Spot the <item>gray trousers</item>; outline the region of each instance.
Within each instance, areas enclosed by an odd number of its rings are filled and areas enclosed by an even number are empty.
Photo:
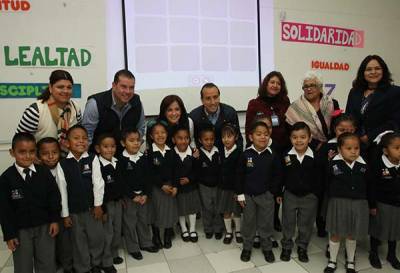
[[[139,252],[141,247],[149,247],[153,245],[152,240],[148,218],[148,214],[150,210],[148,203],[141,205],[136,203],[129,199],[127,199],[126,202],[127,204],[123,214],[123,231],[127,249],[128,253]]]
[[[56,242],[56,259],[58,263],[62,266],[63,270],[67,271],[71,271],[73,267],[72,251],[71,234],[71,229],[67,229],[64,227],[64,223],[62,219],[59,223],[59,234],[57,235]]]
[[[18,231],[18,236],[19,244],[13,253],[14,271],[16,273],[38,273],[56,273],[55,256],[55,239],[49,235],[49,224],[45,224],[37,227],[22,229]]]
[[[293,238],[295,234],[296,223],[297,221],[298,234],[295,242],[297,246],[303,249],[307,249],[309,243],[311,238],[315,218],[317,213],[318,199],[315,195],[311,193],[301,197],[299,197],[285,190],[283,201],[282,214],[282,229],[283,237],[281,241],[282,247],[284,249],[291,249],[294,247]]]
[[[253,246],[253,240],[257,230],[260,237],[260,241],[262,250],[265,251],[272,250],[272,243],[270,238],[273,234],[274,206],[274,200],[273,195],[269,192],[265,193],[260,195],[254,196],[245,195],[245,201],[246,205],[243,209],[243,223],[241,232],[243,237],[243,249],[247,250],[251,250]]]
[[[91,212],[88,211],[76,214],[69,214],[72,220],[71,237],[73,253],[73,267],[77,273],[89,272],[93,266],[101,266],[104,243],[104,234],[103,225],[101,221],[95,219]]]
[[[121,242],[122,232],[121,227],[122,229],[122,200],[116,201],[110,201],[105,204],[106,208],[106,220],[103,224],[104,232],[104,248],[102,260],[102,267],[109,267],[113,265],[113,258],[118,257],[118,250],[120,246]]]
[[[214,233],[212,232],[219,233],[224,230],[224,225],[222,216],[218,212],[218,195],[219,189],[216,187],[208,187],[201,184],[199,186],[199,190],[202,203],[202,215],[204,231],[206,233]]]

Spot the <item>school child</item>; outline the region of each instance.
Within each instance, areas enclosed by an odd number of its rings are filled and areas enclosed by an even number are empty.
[[[334,133],[334,137],[327,142],[323,144],[319,150],[316,154],[317,162],[321,171],[321,177],[326,177],[325,170],[327,170],[328,163],[332,160],[333,157],[337,155],[337,140],[340,135],[346,132],[353,133],[356,131],[356,122],[354,118],[348,114],[341,114],[336,117],[333,123],[332,128]],[[327,237],[326,226],[326,220],[325,222],[326,215],[327,199],[324,195],[325,191],[325,183],[321,183],[322,187],[321,191],[323,195],[319,198],[318,205],[318,209],[316,219],[317,233],[318,237]],[[327,255],[329,259],[329,253],[327,249]],[[361,143],[361,150],[363,150],[363,146]]]
[[[242,243],[243,239],[241,233],[241,208],[237,201],[237,197],[235,193],[235,189],[236,169],[241,151],[237,148],[236,141],[238,137],[238,131],[232,124],[226,124],[222,127],[221,132],[222,142],[224,146],[224,150],[221,154],[221,182],[218,187],[219,187],[221,191],[218,206],[218,212],[223,214],[226,233],[223,242],[226,244],[230,244],[233,238],[232,223],[232,218],[235,226],[235,238],[238,243]]]
[[[174,152],[166,145],[167,137],[167,125],[162,121],[156,121],[149,126],[150,133],[148,154],[150,181],[151,179],[153,185],[152,192],[152,203],[154,211],[153,228],[153,244],[159,248],[163,247],[167,249],[172,247],[173,226],[178,222],[178,216],[176,196],[177,192],[177,185],[173,178],[174,164]],[[164,244],[161,243],[160,234],[160,229],[164,229]]]
[[[125,202],[126,206],[123,212],[123,223],[122,227],[128,253],[136,260],[140,260],[144,258],[139,250],[143,250],[154,253],[159,251],[154,245],[151,240],[151,234],[149,225],[150,221],[149,215],[150,211],[149,204],[149,196],[151,192],[151,184],[148,180],[148,165],[147,156],[140,152],[142,141],[141,135],[137,129],[128,129],[122,133],[122,138],[121,143],[124,148],[122,155],[119,159],[117,167],[125,186]]]
[[[252,124],[250,129],[249,138],[252,142],[252,145],[246,149],[240,157],[237,172],[238,181],[237,179],[236,191],[240,205],[243,209],[243,226],[242,230],[243,242],[243,248],[240,259],[245,262],[250,261],[253,243],[253,239],[257,230],[259,234],[262,251],[267,262],[271,263],[276,260],[272,251],[272,244],[270,237],[273,232],[274,202],[274,195],[278,194],[281,176],[280,158],[274,153],[268,145],[270,138],[270,132],[268,126],[263,122],[257,121]]]
[[[331,273],[335,271],[337,266],[336,263],[337,256],[340,246],[340,239],[346,238],[345,246],[347,259],[345,267],[347,273],[356,273],[354,259],[356,248],[356,241],[368,235],[369,211],[367,199],[370,193],[370,188],[367,182],[367,165],[360,155],[360,140],[356,134],[352,133],[343,133],[337,138],[338,154],[328,163],[327,178],[327,192],[328,200],[327,219],[326,226],[330,236],[329,244],[330,256],[328,264],[323,273]]]
[[[400,270],[400,263],[396,255],[396,241],[400,240],[400,150],[400,133],[389,133],[382,137],[380,144],[383,150],[381,156],[370,162],[371,168],[371,176],[373,187],[374,196],[375,196],[371,211],[370,242],[370,248],[369,261],[374,268],[383,268],[378,255],[378,247],[381,241],[388,241],[388,247],[387,260],[395,269]]]
[[[200,129],[199,138],[199,142],[201,146],[199,150],[199,156],[196,161],[196,176],[198,181],[200,196],[202,204],[202,215],[204,232],[207,239],[211,239],[215,232],[215,239],[219,240],[222,238],[222,234],[224,227],[222,218],[218,211],[219,189],[221,165],[219,152],[217,147],[214,146],[215,140],[215,133],[213,127],[204,127]]]
[[[281,261],[289,261],[294,244],[292,239],[295,235],[296,223],[298,231],[296,241],[298,257],[301,262],[309,262],[307,250],[311,237],[315,218],[317,210],[318,198],[320,195],[321,184],[320,180],[319,169],[313,152],[309,146],[311,139],[311,131],[307,124],[303,122],[297,122],[291,127],[290,140],[293,146],[284,156],[282,185],[284,188],[283,198],[277,198],[283,203],[282,211],[283,237],[281,241],[282,247],[282,251],[280,257]]]
[[[102,209],[104,190],[104,184],[93,171],[92,164],[95,155],[88,154],[88,137],[86,129],[80,125],[74,125],[67,131],[67,145],[69,152],[67,156],[59,162],[61,166],[56,176],[58,181],[59,186],[62,190],[67,192],[67,201],[63,200],[62,216],[64,220],[64,228],[71,228],[71,236],[73,259],[73,267],[75,272],[80,273],[88,272],[97,273],[101,272],[102,253],[104,248],[103,213]]]
[[[93,181],[93,184],[104,184],[104,192],[102,208],[103,210],[104,247],[102,261],[102,270],[106,273],[110,273],[117,272],[113,264],[119,264],[123,262],[123,259],[118,255],[118,251],[121,241],[122,217],[122,198],[124,190],[124,185],[122,180],[117,171],[117,159],[114,157],[117,149],[116,141],[112,134],[108,133],[100,134],[96,139],[95,148],[98,155],[94,158],[92,165],[94,177],[100,181]]]
[[[7,244],[8,248],[13,252],[14,272],[19,273],[32,272],[52,273],[56,272],[55,257],[55,237],[59,231],[58,222],[60,218],[61,204],[61,197],[54,178],[46,167],[34,164],[36,152],[36,147],[35,138],[29,133],[22,132],[15,134],[12,140],[12,147],[10,151],[11,156],[15,158],[15,163],[2,173],[0,180],[0,217],[4,240]]]
[[[196,231],[196,214],[200,212],[201,206],[197,182],[196,183],[195,173],[194,158],[192,154],[192,150],[190,146],[190,134],[188,129],[184,127],[177,128],[173,134],[172,140],[175,145],[174,149],[175,153],[174,158],[174,167],[175,165],[174,176],[175,182],[178,186],[178,192],[177,197],[179,221],[181,229],[181,237],[184,242],[198,242],[198,235]],[[186,219],[188,219],[189,229],[186,225]]]
[[[49,168],[54,178],[56,178],[58,168],[61,168],[59,162],[61,154],[61,150],[60,146],[58,142],[55,138],[51,137],[45,137],[38,141],[37,146],[37,152],[38,158],[43,165]],[[63,221],[60,217],[59,226],[59,232],[56,238],[56,260],[59,265],[63,268],[64,273],[72,272],[72,268],[73,264],[72,259],[72,250],[70,229],[65,229],[63,223]],[[66,200],[66,192],[60,192],[63,197],[62,200]]]

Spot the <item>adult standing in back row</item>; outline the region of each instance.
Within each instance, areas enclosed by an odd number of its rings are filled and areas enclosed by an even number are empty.
[[[134,90],[135,86],[135,76],[128,70],[122,69],[115,74],[111,89],[93,95],[89,97],[84,112],[82,124],[88,131],[89,142],[92,150],[97,137],[103,133],[112,133],[116,140],[117,146],[117,154],[122,153],[122,147],[120,143],[121,135],[124,130],[133,128],[138,129],[142,137],[144,135],[145,125],[145,119],[143,107],[139,95],[135,94]]]
[[[238,149],[243,150],[243,139],[240,130],[238,118],[236,110],[232,107],[226,104],[220,102],[220,89],[213,83],[207,83],[202,86],[200,93],[202,105],[191,111],[190,116],[194,124],[194,135],[197,147],[201,146],[199,143],[199,133],[202,128],[212,126],[215,131],[215,146],[221,151],[223,151],[223,146],[221,136],[221,130],[224,124],[229,123],[238,131],[238,138],[236,142]]]

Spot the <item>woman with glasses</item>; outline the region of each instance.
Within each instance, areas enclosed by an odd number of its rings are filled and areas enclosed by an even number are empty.
[[[399,129],[400,125],[400,87],[393,85],[390,71],[382,58],[377,55],[369,55],[362,61],[353,84],[353,88],[349,92],[346,108],[346,113],[350,114],[356,119],[358,127],[357,133],[359,134],[361,141],[365,144],[370,145],[376,138],[380,134],[385,131]]]
[[[304,92],[300,97],[290,105],[286,113],[286,121],[290,126],[297,122],[302,121],[306,123],[310,127],[312,139],[310,146],[314,151],[318,151],[322,144],[328,140],[330,133],[330,128],[334,111],[339,108],[337,101],[323,93],[323,84],[321,75],[314,71],[308,71],[303,80],[302,88]]]

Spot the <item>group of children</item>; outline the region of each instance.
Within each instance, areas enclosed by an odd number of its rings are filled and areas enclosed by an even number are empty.
[[[19,133],[13,137],[11,153],[16,163],[6,170],[0,178],[0,219],[5,241],[13,253],[15,272],[38,272],[55,272],[55,259],[65,271],[116,273],[114,265],[123,262],[118,252],[123,234],[128,253],[135,259],[142,259],[141,250],[152,252],[171,247],[175,225],[179,223],[182,241],[197,242],[196,219],[201,211],[205,238],[222,239],[225,244],[230,244],[234,238],[243,245],[240,259],[245,262],[250,260],[255,237],[259,235],[261,248],[266,261],[275,262],[272,240],[275,202],[282,203],[282,251],[280,257],[281,261],[289,261],[295,242],[299,260],[304,263],[309,261],[307,251],[316,218],[322,216],[326,221],[326,229],[329,233],[329,261],[323,273],[334,273],[341,239],[345,239],[347,273],[355,273],[356,241],[370,234],[371,246],[369,259],[373,267],[382,268],[378,253],[380,241],[388,241],[388,261],[395,269],[400,269],[400,263],[396,256],[396,242],[400,237],[400,135],[392,132],[383,135],[375,149],[369,148],[367,164],[361,156],[363,149],[352,118],[344,114],[335,120],[334,130],[336,137],[325,144],[316,152],[310,149],[311,133],[309,127],[302,121],[291,126],[290,139],[293,148],[283,154],[277,152],[271,139],[271,120],[257,120],[252,124],[249,135],[251,143],[243,152],[236,147],[238,129],[227,123],[221,130],[223,151],[214,146],[215,134],[212,128],[201,128],[199,136],[200,148],[191,149],[189,128],[179,127],[169,137],[166,123],[154,121],[149,127],[148,148],[143,154],[140,150],[143,137],[134,129],[123,132],[121,144],[124,148],[121,156],[116,156],[117,143],[112,135],[105,134],[98,137],[95,144],[96,155],[89,154],[87,133],[84,127],[77,125],[70,128],[67,134],[68,155],[60,160],[60,149],[56,139],[44,138],[37,143],[37,155],[42,165],[36,164],[36,142],[31,134]],[[296,227],[298,232],[294,243]]]

